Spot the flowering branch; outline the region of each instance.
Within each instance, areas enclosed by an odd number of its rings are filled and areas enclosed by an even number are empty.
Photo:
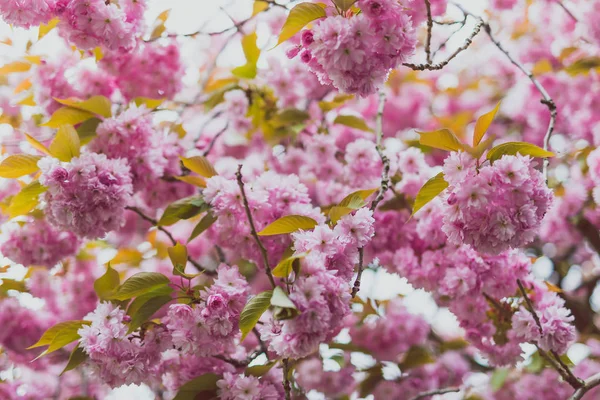
[[[596,373],[598,374],[593,375],[589,378],[585,380],[583,386],[577,389],[573,395],[568,400],[578,400],[582,399],[585,394],[592,389],[600,385],[600,373]]]
[[[421,393],[410,399],[413,400],[417,400],[421,399],[435,395],[439,395],[448,393],[459,392],[461,388],[446,388],[442,389],[437,389]]]
[[[583,382],[573,374],[569,367],[562,361],[557,353],[553,351],[551,352],[552,358],[536,345],[540,353],[553,367],[563,378],[568,383],[574,388],[577,389],[583,385]],[[517,279],[517,283],[520,291],[526,303],[526,307],[533,317],[535,322],[538,327],[540,334],[544,333],[541,323],[532,303],[520,279]]]
[[[170,232],[163,227],[158,224],[157,220],[154,219],[144,214],[141,210],[136,207],[126,206],[125,209],[135,212],[139,216],[143,219],[149,222],[154,226],[160,231],[164,233],[169,239],[174,246],[177,242]],[[199,271],[211,275],[215,272],[207,270],[189,256],[187,257],[188,261]]]
[[[445,60],[441,62],[436,64],[432,64],[429,62],[425,64],[421,64],[403,63],[402,65],[417,71],[432,70],[440,70],[444,68],[447,64],[470,46],[475,36],[479,33],[481,29],[484,24],[483,20],[479,19],[479,21],[474,28],[470,36],[466,38],[464,44],[460,47],[454,52]]]
[[[273,288],[275,288],[276,284],[273,277],[268,259],[267,251],[259,237],[257,232],[255,226],[252,215],[250,209],[248,200],[246,195],[243,181],[243,177],[241,171],[243,165],[239,164],[236,174],[237,181],[239,186],[245,210],[251,230],[251,234],[256,242],[260,250],[265,266],[266,273]]]

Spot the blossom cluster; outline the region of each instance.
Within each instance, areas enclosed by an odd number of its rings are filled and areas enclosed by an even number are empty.
[[[294,57],[302,50],[300,57],[318,77],[322,84],[332,85],[342,92],[358,94],[365,97],[373,93],[383,85],[390,71],[410,57],[414,51],[416,44],[415,31],[410,17],[401,5],[392,0],[361,0],[356,4],[363,12],[350,18],[339,15],[331,16],[316,22],[314,28],[302,32],[301,46],[291,49],[288,55]]]

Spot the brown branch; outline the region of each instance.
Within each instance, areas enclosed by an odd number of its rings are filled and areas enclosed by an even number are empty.
[[[440,51],[445,48],[448,43],[451,39],[453,37],[465,27],[467,20],[467,15],[465,15],[462,21],[458,21],[451,23],[454,24],[460,24],[459,28],[454,30],[446,39],[445,41],[441,43],[437,49],[433,52],[433,57],[435,57],[439,51]]]
[[[447,64],[465,50],[471,45],[474,38],[480,31],[484,23],[482,19],[479,19],[479,21],[474,28],[470,36],[466,40],[465,38],[465,43],[454,52],[445,60],[439,63],[435,64],[428,63],[424,64],[420,64],[404,63],[402,65],[417,71],[432,70],[440,70],[444,68]]]
[[[578,400],[582,399],[585,394],[592,389],[600,385],[600,373],[596,373],[598,374],[593,375],[584,381],[584,385],[577,389],[573,395],[568,400]]]
[[[208,155],[213,148],[216,142],[219,138],[228,128],[228,124],[226,124],[212,139],[207,148],[203,153],[203,154],[204,157],[209,156]]]
[[[575,22],[579,22],[578,18],[563,4],[561,0],[555,0],[558,5],[568,14],[570,18],[574,20]]]
[[[236,174],[237,181],[239,186],[245,210],[251,230],[251,234],[256,242],[260,250],[265,266],[266,273],[272,286],[273,287],[277,287],[273,277],[268,259],[267,251],[259,237],[257,233],[250,209],[244,186],[242,172],[241,174],[242,164],[239,164]]]
[[[289,373],[289,361],[287,358],[282,360],[283,364],[283,383],[285,394],[285,399],[287,400],[291,400],[291,384],[288,377]]]
[[[427,65],[432,63],[431,54],[431,44],[433,24],[433,20],[432,17],[430,0],[424,0],[426,8],[427,14],[427,36],[425,48]]]
[[[431,396],[435,395],[439,395],[449,393],[458,392],[462,389],[458,388],[446,388],[444,389],[438,389],[425,392],[423,392],[411,398],[411,400],[417,400],[425,398]]]
[[[383,115],[386,99],[385,94],[382,90],[379,94],[379,104],[377,113],[376,132],[376,149],[382,161],[383,166],[382,170],[381,183],[378,193],[370,208],[374,212],[379,203],[383,200],[385,194],[390,186],[389,172],[390,170],[390,161],[387,156],[383,152],[382,143],[383,131]]]
[[[361,248],[358,250],[359,254],[359,260],[357,276],[354,282],[353,287],[351,293],[351,297],[354,298],[359,291],[360,289],[362,273],[363,273],[364,269],[363,261],[364,257],[364,250],[365,249]]]
[[[136,207],[126,206],[125,209],[135,212],[139,216],[150,223],[166,235],[174,246],[178,243],[170,232],[163,227],[158,224],[158,221],[144,214],[141,210]],[[188,260],[198,271],[203,272],[209,275],[214,275],[214,271],[211,271],[206,269],[194,260],[188,255]]]

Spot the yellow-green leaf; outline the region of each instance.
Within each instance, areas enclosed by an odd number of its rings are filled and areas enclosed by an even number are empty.
[[[242,335],[241,340],[243,341],[247,335],[254,327],[264,312],[270,307],[270,301],[274,291],[265,291],[251,298],[247,303],[241,313],[239,324]]]
[[[270,300],[271,305],[276,307],[296,309],[295,304],[290,300],[288,296],[281,287],[278,286],[274,288],[272,296]]]
[[[185,267],[187,263],[188,256],[187,247],[177,242],[175,246],[169,247],[167,249],[169,257],[174,267],[179,265]]]
[[[79,339],[80,337],[77,332],[82,326],[91,324],[91,321],[78,320],[70,321],[62,322],[48,329],[42,336],[38,342],[28,348],[29,349],[45,346],[49,347],[39,355],[36,359],[60,349],[70,343]]]
[[[196,400],[198,395],[203,392],[217,391],[217,383],[222,377],[212,373],[208,373],[195,378],[181,386],[173,400]],[[206,398],[216,398],[216,394]]]
[[[356,116],[350,115],[338,115],[333,122],[336,124],[341,124],[353,128],[369,132],[373,131],[362,118]]]
[[[253,5],[253,12],[252,16],[254,16],[263,11],[267,9],[268,9],[269,5],[266,1],[259,0],[255,0],[254,4]]]
[[[25,133],[26,139],[27,141],[32,147],[46,155],[51,155],[50,150],[36,139],[31,136],[30,135]]]
[[[322,3],[311,3],[305,2],[296,5],[290,12],[286,21],[279,35],[278,44],[279,44],[291,38],[309,23],[315,20],[326,17],[326,13],[325,11],[326,5]]]
[[[313,219],[309,217],[298,215],[289,215],[278,219],[265,227],[265,228],[257,233],[261,236],[267,236],[291,233],[300,230],[309,230],[315,227],[318,223]]]
[[[201,234],[213,224],[217,219],[218,218],[211,213],[209,211],[198,223],[193,230],[188,241],[188,242],[194,239]]]
[[[205,188],[206,186],[206,182],[202,177],[194,175],[186,175],[184,176],[176,176],[175,179],[198,187]]]
[[[244,375],[247,376],[261,377],[271,370],[273,366],[274,366],[278,363],[275,361],[271,361],[264,365],[256,365],[249,367],[244,371]]]
[[[71,159],[80,155],[80,140],[77,132],[72,125],[64,125],[59,128],[53,141],[51,142],[49,150],[54,157],[64,162],[69,162]]]
[[[364,201],[379,189],[375,188],[373,189],[359,190],[352,193],[346,196],[338,205],[344,207],[350,207],[359,208],[364,206]],[[358,202],[357,199],[363,200],[363,203]]]
[[[110,299],[117,300],[127,300],[153,291],[157,289],[168,285],[170,282],[169,278],[162,274],[154,272],[140,272],[127,279],[118,289],[116,293],[110,297]]]
[[[417,132],[420,136],[419,140],[419,144],[431,147],[447,151],[460,151],[464,150],[464,145],[450,130],[446,129],[442,129],[437,131],[425,132]]]
[[[94,114],[88,111],[78,109],[66,106],[61,108],[54,112],[50,119],[40,126],[45,126],[53,128],[58,128],[63,125],[76,125],[94,117]]]
[[[445,181],[443,173],[439,173],[434,177],[428,180],[423,186],[418,193],[414,202],[412,215],[413,215],[447,188],[450,185]]]
[[[480,142],[483,137],[487,131],[499,109],[500,105],[500,101],[493,110],[479,117],[476,123],[473,139],[473,146],[476,147]]]
[[[247,61],[245,65],[235,68],[231,71],[233,75],[243,78],[252,79],[256,77],[257,71],[257,62],[259,58],[261,52],[256,43],[257,37],[256,33],[254,32],[250,34],[243,37],[242,42],[242,47]]]
[[[66,372],[72,370],[76,368],[81,364],[88,359],[87,355],[81,347],[76,346],[71,353],[68,362],[66,366],[59,376],[61,376]]]
[[[164,101],[164,99],[156,99],[141,97],[139,97],[134,99],[134,103],[139,107],[143,105],[147,108],[151,110],[156,108],[160,106]]]
[[[528,155],[532,157],[537,157],[542,158],[553,157],[555,153],[553,153],[530,143],[524,142],[507,142],[494,147],[487,153],[487,159],[492,162],[498,160],[504,155],[514,155],[518,153],[522,155]]]
[[[30,94],[21,100],[17,102],[18,105],[31,106],[36,106],[36,104],[33,93]]]
[[[209,209],[209,205],[205,203],[201,196],[195,195],[182,199],[178,200],[170,204],[165,210],[162,216],[158,222],[159,225],[164,226],[169,226],[183,219],[189,219]]]
[[[114,295],[120,283],[119,273],[111,267],[109,262],[107,269],[104,275],[103,275],[94,282],[94,289],[100,300],[105,300]]]
[[[600,69],[600,57],[586,57],[576,61],[572,64],[565,68],[565,71],[569,74],[573,76],[586,73],[593,69]]]
[[[95,137],[96,137],[96,133],[98,125],[102,122],[99,118],[92,118],[85,121],[78,126],[76,130],[80,140],[81,145],[84,145],[88,143]]]
[[[59,21],[59,19],[58,18],[54,18],[47,23],[48,24],[43,24],[39,26],[38,40],[42,39],[44,36],[48,34],[51,30],[55,28]]]
[[[109,99],[103,96],[94,96],[84,101],[69,99],[61,99],[55,98],[56,101],[66,106],[74,108],[80,110],[87,111],[100,116],[107,118],[111,117],[112,114],[111,109],[111,103]]]
[[[273,276],[284,278],[288,277],[292,271],[299,268],[299,263],[301,259],[305,257],[309,253],[301,253],[282,259],[272,271]]]
[[[36,180],[21,189],[22,190],[12,198],[8,210],[10,218],[13,218],[20,215],[25,215],[35,208],[38,204],[38,196],[48,190],[46,187],[42,185]]]
[[[164,31],[165,31],[165,23],[168,18],[170,13],[170,9],[164,11],[158,16],[156,21],[155,23],[155,27],[150,37],[151,39],[155,39],[161,36]]]
[[[31,67],[31,63],[27,62],[17,61],[7,64],[3,65],[0,69],[0,76],[10,74],[12,73],[25,72],[29,71]]]
[[[152,317],[163,306],[172,300],[170,293],[174,290],[167,286],[162,289],[136,298],[128,308],[127,313],[131,318],[129,325],[128,333],[132,332]]]
[[[357,209],[356,208],[345,206],[333,206],[329,211],[328,215],[331,221],[334,225],[343,217],[349,214],[353,211]]]
[[[357,1],[358,0],[333,0],[334,4],[343,12],[345,12],[349,10]]]
[[[0,177],[5,178],[16,178],[33,173],[39,170],[37,163],[41,157],[27,154],[18,154],[9,156],[2,161],[0,165]]]
[[[323,112],[327,112],[332,110],[341,106],[347,101],[354,98],[354,95],[346,94],[338,94],[340,95],[336,95],[332,101],[321,101],[319,102],[319,106]]]
[[[206,178],[209,178],[218,174],[212,165],[205,157],[201,156],[196,156],[189,158],[185,158],[181,157],[181,160],[184,166],[190,170]]]

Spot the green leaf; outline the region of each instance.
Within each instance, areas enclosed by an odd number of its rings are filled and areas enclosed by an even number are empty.
[[[242,47],[247,61],[245,65],[235,68],[231,71],[233,75],[243,78],[252,79],[256,77],[257,71],[257,62],[259,58],[261,52],[256,43],[257,37],[256,33],[254,32],[248,35],[247,35],[242,38]]]
[[[553,157],[554,153],[551,152],[532,144],[524,142],[507,142],[494,147],[487,153],[487,159],[493,162],[499,159],[504,155],[515,155],[518,153],[522,155],[528,155],[532,157],[537,157],[542,158]]]
[[[40,169],[39,168],[36,163],[42,158],[39,156],[24,154],[10,155],[2,161],[0,165],[0,177],[5,178],[16,178],[36,172]]]
[[[354,98],[354,95],[346,94],[337,94],[332,101],[321,101],[318,103],[320,108],[323,112],[327,112],[339,107],[349,100]]]
[[[164,226],[169,226],[183,219],[188,219],[208,210],[210,206],[206,203],[204,201],[200,195],[195,195],[182,199],[178,200],[170,204],[166,209],[158,222],[159,225]]]
[[[205,157],[201,156],[193,156],[195,157],[185,158],[181,157],[181,160],[184,166],[190,170],[206,178],[210,178],[218,174],[212,165]]]
[[[94,289],[100,300],[105,300],[114,295],[120,283],[119,273],[111,267],[109,262],[107,269],[104,275],[103,275],[94,282]]]
[[[302,253],[295,255],[282,259],[272,271],[272,275],[276,277],[285,278],[289,276],[293,270],[299,270],[299,264],[301,259],[305,257],[309,253]]]
[[[169,278],[162,274],[154,272],[140,272],[127,279],[118,289],[116,293],[109,298],[112,300],[127,300],[150,292],[167,285],[170,283]]]
[[[443,173],[439,173],[434,177],[428,180],[419,191],[416,197],[413,207],[413,211],[411,215],[413,215],[447,188],[450,185],[445,181]]]
[[[69,107],[62,107],[53,113],[49,121],[40,125],[54,128],[58,128],[64,125],[76,125],[89,119],[95,116],[90,112]]]
[[[151,318],[155,313],[172,300],[170,293],[174,290],[168,286],[164,286],[152,292],[136,298],[130,305],[126,313],[132,318],[130,319],[128,333],[130,333],[134,331]]]
[[[437,131],[425,132],[417,132],[420,136],[419,140],[419,144],[431,147],[447,151],[460,151],[464,150],[464,145],[450,130],[446,129],[442,129]]]
[[[212,214],[213,213],[208,212],[198,223],[193,230],[191,235],[189,239],[188,238],[188,243],[194,239],[208,229],[213,223],[217,221],[217,217]]]
[[[69,162],[71,159],[80,155],[80,140],[76,130],[74,129],[72,125],[62,125],[58,130],[56,135],[50,145],[49,149],[52,156],[64,162]]]
[[[174,267],[175,266],[180,265],[184,267],[186,266],[188,260],[188,256],[187,247],[177,242],[175,246],[169,247],[167,249],[169,257]]]
[[[39,201],[39,195],[47,191],[47,187],[41,185],[39,181],[35,180],[26,186],[16,195],[12,198],[8,210],[10,218],[14,218],[14,217],[27,214],[37,206]]]
[[[242,335],[241,340],[243,341],[247,335],[254,327],[264,312],[270,307],[270,301],[274,291],[265,291],[251,298],[247,303],[241,313],[239,324]]]
[[[498,111],[500,107],[500,101],[493,110],[479,117],[476,123],[473,140],[473,145],[474,147],[478,145],[485,134],[489,128]]]
[[[38,342],[28,348],[29,349],[45,346],[49,347],[39,355],[36,359],[60,349],[66,345],[80,338],[79,334],[76,332],[84,325],[90,325],[91,321],[76,320],[74,321],[70,321],[62,322],[48,329],[42,336]]]
[[[11,279],[4,278],[0,278],[1,283],[0,284],[0,297],[5,297],[9,290],[14,290],[20,292],[27,292],[27,288],[24,281],[19,281]]]
[[[490,385],[493,391],[497,391],[502,388],[509,374],[510,370],[506,368],[497,368],[493,373],[490,379]]]
[[[328,215],[333,225],[337,224],[337,223],[340,219],[346,215],[347,215],[356,210],[356,208],[351,207],[337,206],[333,206],[329,211]]]
[[[173,400],[195,400],[200,393],[205,392],[212,391],[216,391],[217,387],[217,381],[221,379],[221,376],[211,373],[209,373],[193,379],[189,381],[179,388],[177,395],[175,396]]]
[[[274,288],[272,296],[270,300],[270,303],[272,306],[284,308],[297,309],[294,303],[290,300],[288,296],[285,292],[281,287],[278,286]]]
[[[358,0],[333,0],[334,4],[344,13],[350,9],[357,1]]]
[[[69,99],[63,99],[53,98],[59,103],[75,109],[91,112],[92,113],[107,118],[111,117],[112,114],[111,109],[111,103],[109,99],[103,96],[97,95],[99,96],[94,96],[84,101]]]
[[[581,74],[589,73],[590,70],[600,68],[600,57],[586,57],[576,61],[572,64],[565,68],[565,70],[569,75],[574,76]]]
[[[411,369],[435,362],[435,360],[429,352],[424,347],[418,346],[412,346],[409,350],[404,357],[403,361],[399,365],[399,367],[403,373]]]
[[[271,124],[276,128],[281,128],[287,126],[300,124],[311,118],[307,112],[297,109],[293,108],[289,108],[281,111],[271,120]]]
[[[257,234],[261,236],[267,236],[291,233],[301,229],[304,230],[309,230],[314,228],[318,223],[313,219],[309,217],[298,215],[289,215],[278,219],[267,226]]]
[[[34,148],[42,153],[47,155],[51,155],[49,149],[33,137],[25,133],[26,139],[27,142]]]
[[[80,124],[78,128],[76,129],[80,140],[81,145],[87,144],[96,137],[96,133],[98,125],[103,121],[97,118],[92,118]]]
[[[244,371],[244,375],[247,376],[261,377],[262,376],[269,372],[272,368],[272,367],[276,365],[276,361],[271,361],[264,365],[257,365],[249,367]]]
[[[155,99],[143,97],[138,97],[134,99],[134,103],[135,103],[137,107],[139,107],[143,105],[147,108],[151,110],[156,108],[160,106],[164,101],[164,99]]]
[[[335,124],[339,124],[364,131],[373,132],[373,131],[367,124],[364,119],[356,116],[350,115],[338,115],[333,122]]]
[[[377,189],[369,189],[367,190],[360,190],[352,193],[346,196],[338,205],[334,206],[330,209],[328,214],[331,221],[334,225],[344,216],[347,215],[353,211],[365,206],[367,198],[377,191]]]
[[[88,359],[88,356],[81,347],[77,346],[72,350],[68,362],[66,366],[59,376],[62,376],[66,372],[72,370],[76,368],[81,364]]]
[[[277,45],[278,45],[291,38],[309,23],[315,20],[326,17],[326,13],[325,11],[326,5],[321,3],[311,3],[305,2],[296,5],[290,12],[284,25],[280,33]]]

